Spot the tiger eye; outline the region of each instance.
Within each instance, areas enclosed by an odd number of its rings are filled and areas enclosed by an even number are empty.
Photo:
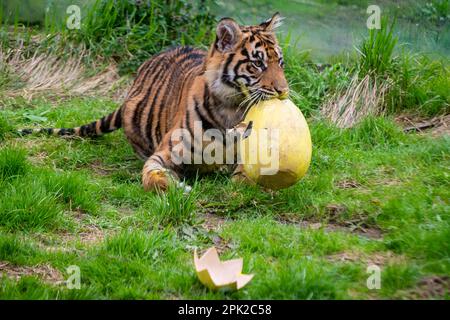
[[[257,68],[261,68],[263,66],[263,62],[260,60],[255,61],[253,62],[254,66],[259,67]]]

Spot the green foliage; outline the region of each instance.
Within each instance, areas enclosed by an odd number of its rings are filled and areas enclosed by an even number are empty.
[[[135,72],[142,62],[154,54],[171,45],[179,45],[200,44],[209,45],[214,33],[214,18],[210,12],[207,3],[203,1],[194,6],[190,1],[182,0],[160,1],[131,1],[95,0],[84,19],[80,30],[76,32],[68,31],[68,35],[77,41],[86,44],[88,48],[105,57],[111,57],[121,62],[121,72]]]
[[[381,273],[381,285],[382,293],[387,296],[391,295],[398,290],[405,289],[409,287],[413,286],[418,279],[418,270],[412,267],[403,265],[391,265],[383,269]]]
[[[393,70],[390,76],[394,84],[388,94],[387,99],[388,112],[394,113],[406,110],[420,113],[425,115],[432,116],[438,114],[447,114],[450,110],[450,93],[448,89],[450,86],[450,65],[445,60],[433,59],[423,55],[413,54],[404,52],[393,65]]]
[[[424,4],[420,5],[417,10],[419,14],[418,16],[421,18],[423,17],[431,23],[437,26],[444,26],[450,22],[450,0],[431,0],[433,1],[428,1]],[[418,17],[415,17],[416,21],[419,20]]]
[[[313,142],[314,140],[314,145],[325,148],[345,146],[351,145],[366,149],[381,147],[394,147],[406,141],[407,137],[402,131],[391,119],[378,117],[368,117],[353,128],[345,129],[340,129],[331,124],[324,121],[316,124],[310,128]]]
[[[151,212],[162,225],[168,225],[194,224],[195,219],[196,201],[198,197],[198,194],[195,186],[189,193],[185,193],[182,187],[178,187],[173,185],[170,185],[167,191],[154,199],[151,204],[151,208],[149,208]]]
[[[27,243],[26,243],[18,237],[12,234],[4,233],[0,232],[0,260],[7,260],[12,262],[16,262],[18,258],[22,260],[21,262],[25,262],[30,259],[30,257],[34,255],[35,251],[33,247]]]
[[[27,179],[25,180],[18,180],[2,186],[3,189],[0,195],[0,225],[7,230],[52,230],[58,226],[62,211],[56,195],[47,192],[38,181]]]
[[[50,192],[60,199],[69,206],[70,209],[75,210],[81,210],[92,214],[97,211],[99,199],[98,192],[93,184],[89,182],[88,177],[84,174],[77,172],[68,172],[56,173],[47,171],[43,171],[38,174],[42,181],[47,191]]]
[[[137,259],[148,260],[154,263],[161,259],[166,259],[172,257],[177,250],[174,242],[175,240],[174,234],[167,231],[162,231],[154,230],[149,233],[145,233],[141,231],[131,230],[125,230],[118,235],[106,240],[104,248],[108,254],[111,254],[126,259]]]
[[[390,113],[400,112],[404,110],[413,111],[429,116],[448,113],[450,109],[450,93],[448,89],[450,84],[450,73],[448,61],[444,59],[432,59],[425,55],[413,54],[403,50],[400,55],[394,56],[395,49],[398,39],[393,33],[395,21],[389,24],[387,19],[383,19],[380,30],[373,29],[369,31],[369,36],[364,39],[358,50],[360,57],[358,64],[358,70],[361,78],[368,74],[379,82],[385,82],[388,88],[384,108]]]
[[[394,147],[407,139],[405,135],[399,127],[391,120],[383,118],[372,117],[368,117],[347,132],[351,141],[359,146],[363,148],[370,148],[380,146],[387,146]]]
[[[379,76],[385,76],[387,72],[392,71],[392,66],[394,49],[399,39],[394,34],[395,21],[389,24],[387,18],[383,18],[381,22],[381,29],[370,29],[368,37],[364,39],[358,49],[360,56],[359,67],[360,75],[364,76],[364,75],[373,73]]]

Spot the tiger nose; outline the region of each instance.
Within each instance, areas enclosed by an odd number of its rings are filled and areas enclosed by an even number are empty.
[[[286,80],[282,79],[283,80],[274,81],[272,82],[272,86],[276,92],[278,98],[283,99],[287,98],[289,93],[289,88]]]

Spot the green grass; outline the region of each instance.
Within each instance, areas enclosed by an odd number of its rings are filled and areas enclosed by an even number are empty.
[[[362,75],[374,72],[377,75],[384,76],[387,70],[392,69],[392,58],[395,47],[398,41],[398,38],[394,36],[393,32],[395,24],[395,22],[389,25],[386,17],[381,22],[379,30],[375,29],[369,30],[369,36],[363,40],[358,51],[361,54],[359,70]]]
[[[59,203],[56,195],[48,192],[37,183],[29,179],[22,182],[16,181],[13,183],[2,185],[3,192],[0,198],[0,226],[6,230],[42,230],[46,229],[51,230],[56,227],[62,214],[62,209]]]
[[[9,179],[18,177],[22,175],[26,172],[28,165],[26,158],[26,152],[24,149],[20,149],[11,147],[7,147],[0,150],[0,178],[2,183]]]
[[[196,202],[198,196],[196,187],[187,194],[184,193],[183,189],[176,186],[170,186],[166,192],[155,199],[152,203],[149,209],[151,213],[161,225],[171,225],[190,224],[194,223],[195,218]]]
[[[393,119],[399,113],[407,112],[427,116],[448,114],[450,102],[448,60],[405,50],[401,34],[398,45],[394,47],[397,34],[385,29],[369,33],[361,45],[362,54],[338,55],[328,58],[329,65],[320,66],[301,37],[297,44],[295,32],[281,36],[293,100],[308,118],[313,142],[313,158],[308,174],[293,187],[276,192],[265,192],[258,187],[232,183],[227,175],[219,173],[189,181],[195,188],[188,196],[175,187],[163,195],[144,192],[141,186],[142,161],[137,159],[121,131],[95,139],[63,138],[30,135],[22,137],[13,134],[16,129],[28,127],[73,127],[99,118],[117,108],[118,103],[105,96],[44,93],[20,97],[27,84],[5,63],[0,67],[0,262],[23,268],[49,265],[67,279],[67,266],[76,265],[81,269],[81,290],[69,290],[62,284],[49,283],[34,273],[17,280],[4,276],[0,280],[0,299],[219,299],[346,299],[383,298],[396,299],[416,297],[421,289],[420,280],[430,276],[447,276],[450,272],[450,184],[449,173],[450,137],[406,134]],[[162,2],[152,1],[154,7],[144,12],[125,2],[113,7],[111,0],[96,2],[97,12],[85,11],[85,24],[80,32],[71,35],[57,20],[47,18],[41,26],[15,18],[11,30],[0,28],[3,49],[14,48],[18,40],[24,41],[24,58],[39,52],[51,52],[60,56],[79,54],[78,43],[88,47],[84,61],[93,76],[113,60],[126,73],[133,73],[138,65],[152,54],[171,44],[207,44],[212,34],[213,17],[207,7],[198,8],[185,15],[190,5],[188,1],[174,1],[171,8],[161,7]],[[349,84],[354,74],[364,77],[369,71],[380,81],[393,81],[383,106],[386,110],[385,117],[368,117],[351,129],[340,129],[321,118],[318,111],[327,100]],[[208,291],[196,278],[192,258],[194,247],[202,250],[214,245],[222,249],[224,258],[244,257],[244,273],[255,273],[255,278],[243,290],[228,293]],[[332,2],[314,1],[308,4],[281,1],[278,5],[286,11],[309,16],[319,21],[336,12],[335,20],[365,10],[365,2],[336,0]],[[422,11],[410,5],[399,22],[415,17],[432,30],[446,30],[439,23],[446,9],[444,1],[433,1]],[[369,290],[366,285],[368,265],[375,262],[381,266],[381,290]],[[314,27],[312,35],[324,42],[333,34]],[[33,36],[42,36],[43,31],[51,35],[39,45],[32,41]],[[261,1],[261,8],[272,9],[272,3]],[[435,41],[445,41],[445,34]],[[288,13],[287,25],[293,22]],[[175,13],[180,19],[169,19]],[[229,10],[236,9],[230,1]]]
[[[310,120],[314,148],[312,165],[307,176],[293,187],[271,194],[254,187],[235,184],[222,174],[199,178],[192,197],[174,189],[164,196],[145,193],[140,186],[140,169],[143,163],[135,158],[121,131],[95,140],[74,139],[70,140],[44,136],[8,137],[2,144],[0,155],[4,177],[0,199],[0,259],[24,266],[49,264],[64,275],[69,265],[79,265],[82,276],[82,289],[70,290],[63,285],[52,285],[35,276],[27,276],[18,281],[5,279],[0,287],[0,297],[5,298],[240,298],[308,299],[377,298],[404,298],[416,287],[419,280],[427,275],[444,275],[450,272],[448,180],[450,146],[448,137],[436,138],[404,134],[390,119],[370,118],[354,128],[343,130],[321,121]],[[244,290],[234,293],[216,293],[208,291],[196,280],[192,262],[193,247],[204,249],[218,243],[225,246],[224,258],[244,257],[244,271],[256,274],[254,279]],[[47,109],[45,125],[72,124],[74,115],[85,120],[116,106],[93,98],[75,99],[62,101],[33,100],[37,114]],[[382,290],[370,290],[365,286],[367,261],[373,255],[387,256],[382,266]],[[5,108],[5,115],[11,125],[16,128],[29,125],[29,119],[19,115],[30,111]],[[223,220],[223,227],[217,230],[203,229],[204,212]],[[334,255],[359,252],[361,256],[353,261],[338,262],[331,259]],[[104,236],[89,242],[84,241],[78,234],[92,232],[93,225]],[[362,231],[367,229],[379,230],[383,236],[379,240],[366,237]],[[302,223],[322,223],[322,228],[313,229],[302,227]],[[342,181],[354,181],[355,187],[341,188]],[[54,107],[68,104],[72,108]],[[26,151],[18,145],[28,145]],[[338,206],[340,210],[329,209]]]

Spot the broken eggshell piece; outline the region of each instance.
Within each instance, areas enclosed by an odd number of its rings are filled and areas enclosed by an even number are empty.
[[[198,258],[197,251],[194,252],[194,262],[199,281],[212,290],[238,290],[246,285],[253,277],[253,275],[242,274],[243,261],[242,258],[225,261],[220,261],[216,248],[212,247],[206,251],[201,258]]]

